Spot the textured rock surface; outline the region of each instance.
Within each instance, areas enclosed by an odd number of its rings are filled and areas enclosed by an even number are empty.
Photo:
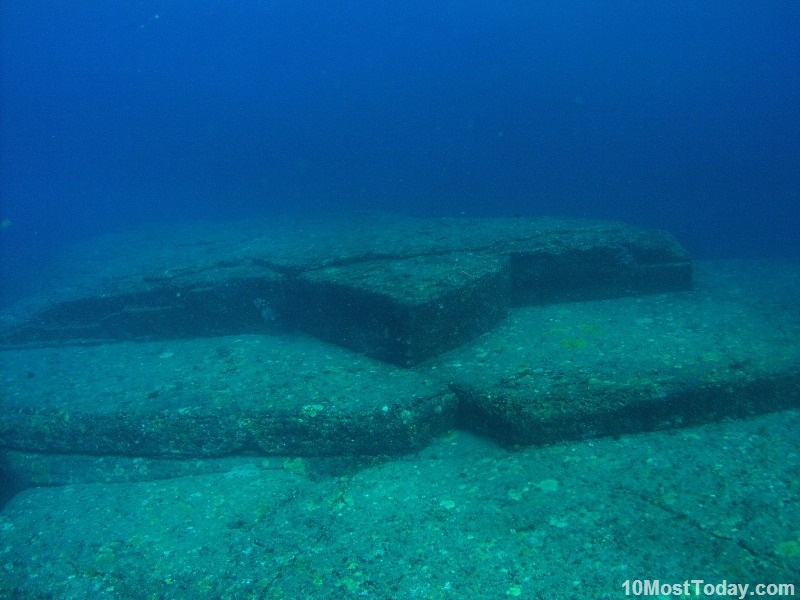
[[[420,448],[441,432],[457,426],[490,436],[506,444],[536,444],[666,428],[762,413],[800,404],[800,270],[797,266],[760,263],[699,263],[696,290],[682,293],[514,308],[500,325],[472,342],[411,369],[399,368],[312,338],[289,333],[5,350],[2,354],[0,420],[2,447],[24,453],[40,453],[34,463],[50,474],[69,470],[57,464],[62,454],[190,459],[247,453],[340,456],[397,454]],[[16,458],[6,468],[27,484],[54,483]],[[74,467],[73,474],[107,471],[109,462]],[[159,463],[164,473],[184,473],[187,465]]]
[[[139,343],[126,342],[97,346],[30,349],[3,353],[2,385],[5,391],[0,412],[0,438],[6,448],[30,452],[133,456],[202,457],[253,453],[315,455],[397,454],[418,449],[452,425],[456,399],[441,382],[304,337],[242,336]]]
[[[541,220],[459,220],[425,221],[365,218],[338,221],[235,225],[121,236],[95,241],[66,258],[53,294],[7,318],[5,349],[1,352],[0,445],[16,455],[191,459],[248,454],[322,456],[396,455],[423,447],[440,433],[456,426],[489,435],[505,444],[536,444],[666,428],[772,411],[800,404],[800,289],[796,264],[725,263],[700,265],[693,291],[689,261],[670,236],[613,225]],[[28,484],[47,482],[15,459],[6,468]],[[180,473],[186,465],[164,463],[165,472]],[[53,458],[37,460],[60,472]]]
[[[700,263],[697,267],[697,290],[685,293],[523,308],[513,311],[504,323],[484,336],[427,364],[424,370],[448,381],[459,396],[459,423],[463,427],[490,435],[506,444],[536,444],[680,426],[762,413],[800,405],[800,270],[796,265],[771,265],[755,263]]]
[[[17,598],[272,598],[620,598],[622,582],[655,573],[662,583],[701,579],[705,582],[796,583],[799,579],[800,482],[796,476],[800,467],[800,412],[788,412],[682,430],[560,444],[509,452],[462,432],[440,438],[413,455],[326,477],[307,459],[249,457],[226,463],[214,474],[202,466],[177,478],[127,483],[70,485],[27,490],[16,497],[0,515],[0,597]]]
[[[60,263],[50,291],[6,318],[0,331],[0,342],[11,345],[163,339],[264,332],[280,327],[291,327],[388,362],[409,366],[457,346],[494,327],[502,318],[508,306],[684,290],[691,288],[691,266],[688,256],[673,238],[662,232],[644,231],[618,224],[546,219],[453,219],[421,220],[381,217],[365,217],[183,227],[107,237],[77,248]]]

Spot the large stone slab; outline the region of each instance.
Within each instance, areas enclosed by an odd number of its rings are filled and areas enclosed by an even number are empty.
[[[691,262],[674,238],[662,232],[643,231],[620,224],[548,219],[410,219],[387,217],[344,217],[172,227],[111,236],[78,246],[59,262],[47,293],[5,315],[0,332],[0,344],[16,346],[182,338],[264,332],[294,328],[385,361],[407,366],[419,363],[493,328],[504,316],[508,306],[683,290],[691,288]]]
[[[416,450],[453,425],[454,395],[439,381],[366,358],[308,337],[247,336],[149,342],[13,350],[0,353],[0,448],[37,453],[196,458],[246,454],[343,455],[390,455]]]
[[[685,293],[514,309],[504,323],[478,339],[427,364],[420,371],[448,380],[459,397],[459,425],[491,436],[505,444],[538,444],[666,428],[762,413],[800,405],[800,264],[740,263],[701,263],[696,269],[697,290]]]
[[[800,265],[765,263],[699,263],[696,290],[688,293],[517,308],[501,326],[462,348],[408,371],[309,338],[295,335],[245,336],[44,348],[8,349],[0,353],[0,468],[0,482],[19,487],[86,481],[125,481],[219,470],[208,458],[258,454],[345,457],[397,455],[423,446],[438,434],[456,426],[490,436],[508,445],[537,444],[665,428],[771,411],[800,404]]]
[[[495,326],[506,314],[509,284],[504,260],[495,254],[467,254],[425,255],[401,260],[361,262],[309,271],[298,277],[295,286],[296,299],[285,312],[297,326],[323,339],[389,362],[410,366],[450,348],[454,348]]]
[[[800,469],[800,412],[790,411],[749,420],[731,421],[686,430],[529,448],[511,453],[466,434],[447,435],[417,454],[334,477],[314,477],[305,460],[243,459],[219,473],[198,472],[177,478],[143,482],[42,487],[21,493],[0,513],[0,598],[162,598],[196,600],[227,598],[448,598],[471,599],[522,598],[622,598],[621,583],[653,573],[663,582],[698,580],[715,585],[721,582],[796,584],[800,579],[800,484],[797,474]]]

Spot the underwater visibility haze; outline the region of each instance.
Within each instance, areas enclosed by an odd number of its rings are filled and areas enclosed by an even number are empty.
[[[145,223],[240,219],[290,213],[389,212],[411,215],[513,216],[548,215],[612,219],[670,230],[698,257],[798,255],[798,185],[800,181],[800,9],[794,2],[452,2],[247,1],[57,3],[33,0],[0,5],[2,148],[0,202],[3,296],[7,302],[30,290],[36,274],[59,249],[76,240]]]
[[[0,598],[231,598],[455,598],[793,597],[800,591],[800,3],[792,1],[328,1],[273,0],[77,1],[0,2]]]

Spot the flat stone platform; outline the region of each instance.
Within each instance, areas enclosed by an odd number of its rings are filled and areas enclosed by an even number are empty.
[[[800,438],[800,410],[691,428],[506,451],[485,440],[460,431],[437,439],[419,453],[329,475],[318,472],[312,460],[256,457],[228,459],[216,474],[203,469],[209,461],[198,461],[178,477],[166,479],[155,473],[150,481],[76,484],[29,489],[17,495],[0,514],[0,598],[171,598],[185,600],[232,598],[539,598],[620,598],[622,582],[655,572],[663,583],[695,579],[716,585],[721,582],[796,584],[800,579]]]
[[[144,459],[157,459],[144,475],[164,477],[199,469],[184,461],[238,455],[340,456],[345,457],[395,455],[419,449],[443,432],[455,427],[487,435],[507,446],[537,444],[663,429],[765,413],[800,405],[800,264],[721,262],[696,265],[696,290],[671,294],[515,308],[501,325],[470,343],[409,370],[387,364],[305,335],[291,333],[31,348],[0,351],[0,441],[7,454],[5,469],[23,485],[52,485],[86,478],[105,481],[140,477]]]
[[[266,333],[283,329],[300,330],[324,340],[387,362],[409,367],[458,346],[491,329],[503,319],[509,306],[676,291],[691,289],[691,265],[687,254],[669,234],[657,231],[645,231],[620,224],[548,219],[410,219],[390,217],[345,217],[170,227],[110,236],[81,245],[66,255],[55,268],[47,292],[18,308],[0,321],[0,344],[16,347],[62,343],[99,343]]]
[[[458,425],[490,436],[504,444],[538,444],[676,427],[768,412],[800,405],[800,263],[719,262],[695,264],[695,290],[681,293],[521,308],[513,310],[503,324],[472,342],[424,365],[419,371],[446,380],[459,397]]]
[[[690,265],[671,237],[615,225],[566,225],[561,221],[408,221],[403,236],[396,220],[347,221],[353,236],[346,237],[336,221],[290,232],[274,227],[268,239],[255,236],[260,227],[210,230],[204,235],[213,252],[185,232],[156,247],[144,243],[153,232],[96,241],[67,258],[55,294],[27,305],[6,320],[6,344],[0,352],[0,447],[11,454],[6,469],[30,484],[52,484],[48,476],[26,469],[24,456],[33,456],[46,473],[64,472],[56,463],[64,456],[175,460],[175,474],[186,470],[180,461],[245,455],[346,456],[396,455],[417,450],[450,428],[465,428],[513,446],[649,431],[769,412],[800,405],[800,267],[791,263],[728,262],[695,264],[693,290]],[[131,339],[80,337],[77,332],[122,332],[107,325],[126,320]],[[563,279],[543,275],[557,257],[565,271]],[[273,275],[238,279],[247,264]],[[154,301],[169,290],[176,300],[162,311]],[[144,248],[135,259],[112,248]],[[595,272],[585,281],[577,275],[587,262]],[[252,255],[268,255],[272,258],[256,267]],[[237,323],[246,331],[216,335]],[[364,254],[366,247],[377,247],[380,232],[383,251]],[[152,285],[151,295],[124,292]],[[102,312],[113,303],[120,313]],[[357,223],[372,223],[360,232]]]
[[[0,420],[0,440],[6,449],[49,454],[113,455],[135,457],[203,458],[247,454],[281,454],[322,456],[400,454],[418,449],[452,427],[456,396],[442,382],[329,345],[312,338],[287,334],[283,336],[245,336],[32,349],[2,352]]]
[[[797,582],[800,569],[797,409],[800,405],[800,262],[690,262],[670,236],[616,225],[549,221],[406,221],[366,218],[303,224],[248,224],[122,235],[91,242],[63,259],[48,293],[4,315],[0,353],[0,543],[0,597],[171,597],[175,598],[353,596],[397,597],[613,597],[625,580],[656,572],[665,581]]]

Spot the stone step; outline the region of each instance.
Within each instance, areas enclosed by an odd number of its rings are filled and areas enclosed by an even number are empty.
[[[5,598],[490,598],[622,598],[621,585],[625,578],[656,572],[661,582],[706,581],[782,583],[800,581],[798,529],[800,525],[800,412],[789,411],[745,421],[727,422],[679,431],[563,444],[509,452],[467,434],[446,435],[415,455],[331,476],[308,459],[248,458],[196,462],[173,478],[165,478],[154,461],[112,461],[117,472],[111,483],[38,487],[16,495],[0,515],[1,596]],[[145,468],[152,468],[152,481],[143,481]]]
[[[681,293],[515,309],[502,324],[483,336],[424,365],[419,371],[447,381],[459,397],[458,426],[493,437],[505,445],[528,445],[678,427],[764,413],[800,405],[800,264],[734,263],[699,263],[695,269],[697,290]]]
[[[4,350],[0,355],[0,448],[25,453],[194,459],[243,455],[361,456],[394,455],[417,450],[441,433],[457,426],[487,435],[506,445],[546,444],[566,440],[655,430],[769,412],[800,404],[800,265],[767,263],[699,263],[694,292],[515,308],[499,326],[464,346],[410,369],[390,365],[310,337],[292,334],[254,335]]]
[[[283,454],[324,456],[397,454],[416,450],[452,426],[456,402],[453,394],[442,382],[343,350],[305,336],[246,336],[226,337],[17,350],[2,352],[2,402],[0,406],[0,439],[3,448],[27,452],[146,457],[198,458],[250,454]]]
[[[81,245],[61,260],[46,294],[15,309],[0,322],[0,343],[9,346],[51,345],[61,343],[100,343],[125,340],[184,339],[205,336],[256,334],[295,329],[367,355],[402,366],[412,366],[455,347],[497,326],[511,306],[582,300],[685,290],[691,288],[691,264],[683,248],[665,232],[641,230],[620,224],[549,219],[409,219],[384,216],[187,226],[114,235]]]

